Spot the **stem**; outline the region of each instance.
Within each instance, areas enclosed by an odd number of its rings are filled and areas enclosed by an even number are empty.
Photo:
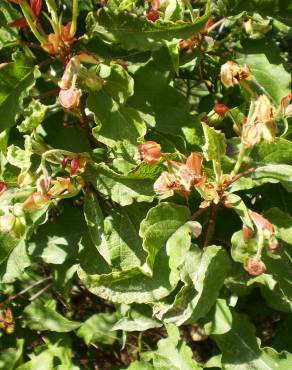
[[[201,215],[207,211],[208,207],[204,208],[200,208],[195,212],[191,215],[190,220],[193,221],[200,217]]]
[[[239,179],[254,172],[256,170],[253,168],[249,168],[249,169],[235,176],[229,181],[224,185],[224,189],[228,188],[231,185]]]
[[[246,150],[245,146],[242,142],[240,145],[240,149],[236,164],[235,165],[233,171],[232,170],[231,175],[232,177],[236,175],[241,167],[241,166],[243,162]]]
[[[70,35],[73,36],[74,36],[77,30],[77,19],[79,10],[78,9],[78,0],[73,0],[73,6],[72,21],[70,29]]]
[[[44,33],[43,36],[39,31],[35,23],[37,20],[31,9],[29,5],[26,1],[20,3],[20,6],[23,13],[30,28],[34,35],[42,45],[46,43],[47,41],[47,37]]]
[[[218,21],[212,25],[207,29],[207,33],[209,33],[219,26],[220,25],[225,21],[225,18],[222,18],[222,19]]]
[[[194,12],[191,4],[189,0],[184,0],[184,3],[188,10],[189,10],[192,22],[194,23],[196,19],[196,16]]]
[[[212,207],[211,216],[209,220],[209,222],[205,240],[204,247],[205,248],[209,246],[212,241],[214,235],[216,222],[217,217],[218,213],[218,208],[219,210],[220,203],[216,204],[213,203]]]
[[[29,301],[33,301],[34,300],[44,293],[46,291],[52,286],[52,283],[49,284],[35,294],[29,298]]]
[[[41,280],[37,281],[25,288],[19,292],[11,296],[5,301],[4,302],[9,302],[20,296],[24,294],[35,287],[47,281],[52,279],[52,277],[50,276],[48,277],[46,277]],[[3,304],[3,302],[1,303]]]

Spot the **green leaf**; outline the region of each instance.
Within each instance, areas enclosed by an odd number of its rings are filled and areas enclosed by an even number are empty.
[[[19,241],[7,233],[0,232],[0,264],[2,264],[8,257],[11,251],[15,248]]]
[[[264,164],[270,164],[274,163],[292,165],[292,145],[291,141],[286,140],[282,138],[278,138],[275,142],[270,142],[264,141],[256,145],[253,149],[250,155],[254,161]]]
[[[241,178],[234,183],[231,187],[231,191],[233,192],[241,190],[248,190],[266,183],[281,183],[285,188],[288,192],[292,192],[292,166],[284,164],[272,164],[256,168],[254,172],[247,176]]]
[[[25,240],[21,239],[16,243],[8,257],[5,262],[1,266],[0,274],[1,276],[1,281],[4,283],[12,283],[23,275],[24,271],[31,263],[30,259],[27,253]]]
[[[24,339],[17,339],[16,344],[16,348],[8,348],[2,351],[0,355],[0,369],[7,370],[11,370],[15,369],[15,367],[20,360],[21,358],[23,353]]]
[[[109,96],[105,94],[103,90],[99,92],[90,93],[87,102],[88,107],[94,114],[95,120],[98,126],[93,129],[94,136],[100,141],[111,148],[115,149],[119,153],[125,155],[127,160],[135,164],[133,158],[137,155],[138,139],[146,133],[144,121],[135,109],[126,107],[121,107]]]
[[[258,12],[262,14],[271,15],[271,16],[280,15],[283,17],[287,17],[292,14],[292,7],[291,3],[290,3],[285,0],[280,0],[276,1],[272,0],[249,0],[248,3],[244,0],[219,0],[218,5],[221,11],[223,11],[228,14],[237,14],[243,11],[252,12]]]
[[[292,217],[278,208],[275,207],[270,209],[264,213],[265,217],[274,225],[276,226],[276,234],[275,232],[276,237],[291,245],[292,245]]]
[[[120,257],[119,260],[119,270],[117,264],[112,271],[110,269],[101,274],[88,274],[82,267],[77,271],[80,278],[91,292],[105,299],[121,303],[147,303],[156,301],[168,295],[177,285],[179,278],[177,267],[181,260],[175,261],[175,256],[179,256],[178,249],[182,248],[186,251],[189,246],[191,240],[187,237],[183,245],[177,244],[168,251],[167,246],[168,241],[181,225],[182,227],[188,220],[190,216],[189,210],[185,207],[167,203],[162,203],[149,211],[145,220],[141,226],[140,234],[148,253],[148,259],[153,267],[151,271],[146,266],[130,265],[128,270]],[[138,255],[139,250],[135,251]],[[126,240],[130,240],[128,236]]]
[[[149,50],[155,50],[165,45],[165,41],[175,41],[178,43],[181,39],[185,39],[201,30],[208,20],[209,16],[205,15],[197,19],[194,23],[178,22],[177,23],[160,21],[152,22],[148,21],[145,17],[141,16],[140,17],[132,15],[128,13],[123,13],[116,15],[106,11],[102,11],[98,15],[90,14],[87,20],[87,26],[90,34],[98,34],[103,40],[112,42],[121,43],[124,48],[129,49],[137,49],[142,51]]]
[[[217,299],[216,304],[212,310],[209,313],[207,317],[207,321],[204,325],[204,329],[207,335],[221,335],[227,333],[228,333],[231,328],[230,323],[232,323],[232,314],[227,304],[226,300],[222,299]]]
[[[123,105],[127,100],[134,92],[134,81],[130,74],[126,71],[124,67],[118,64],[112,64],[109,66],[105,64],[99,64],[99,75],[105,82],[103,89],[107,95],[111,96],[118,104]]]
[[[53,308],[52,309],[52,304],[57,303],[54,301],[48,301],[44,304],[41,300],[36,300],[26,306],[23,312],[23,319],[24,325],[28,327],[32,330],[38,330],[43,331],[47,330],[62,333],[69,332],[76,329],[80,327],[81,323],[69,320],[60,314]]]
[[[71,206],[69,202],[64,202],[64,208],[61,214],[53,220],[39,227],[37,233],[32,238],[29,244],[29,251],[30,255],[41,258],[45,262],[51,264],[63,264],[66,259],[77,257],[78,245],[84,232],[85,224],[81,209]]]
[[[225,154],[226,150],[225,135],[220,131],[216,130],[212,127],[208,126],[207,124],[203,122],[202,124],[205,138],[206,142],[202,149],[205,157],[208,161],[214,160],[215,161],[220,162],[222,156]]]
[[[246,206],[243,201],[238,195],[234,194],[227,194],[227,200],[232,206],[232,207],[241,219],[244,224],[249,227],[253,230],[254,228],[253,224],[250,217],[248,208]]]
[[[87,192],[85,196],[84,205],[84,211],[85,219],[87,223],[92,242],[108,264],[111,264],[111,259],[109,251],[107,245],[103,239],[104,229],[104,219],[101,208],[100,209],[99,203],[95,194],[91,192]]]
[[[117,320],[118,317],[116,313],[100,313],[93,315],[89,318],[82,324],[78,330],[77,335],[82,338],[87,345],[89,345],[92,343],[101,343],[109,345],[113,344],[117,339],[117,332],[111,329]]]
[[[1,1],[0,28],[0,50],[13,45],[19,38],[18,30],[9,26],[8,24],[13,21],[17,19],[20,15],[18,11],[8,2]]]
[[[88,169],[84,175],[87,180],[91,182],[95,189],[122,206],[133,204],[133,201],[142,202],[150,202],[153,200],[154,196],[153,184],[160,171],[157,166],[145,166],[141,167],[136,171],[127,175],[122,175],[112,170],[104,164],[100,163],[101,164],[92,164],[88,166]]]
[[[160,313],[158,312],[158,318],[162,319],[166,322],[172,322],[177,325],[181,325],[186,322],[195,322],[200,318],[205,316],[214,304],[230,268],[230,260],[226,252],[222,247],[216,246],[209,246],[204,253],[197,248],[194,248],[186,255],[185,270],[190,276],[193,286],[189,285],[183,286],[176,296],[174,302],[167,307],[163,308]]]
[[[152,317],[152,311],[149,306],[143,305],[132,304],[131,306],[125,305],[121,305],[121,313],[122,317],[115,323],[112,329],[117,330],[121,330],[129,332],[136,331],[143,331],[154,328],[160,327],[163,325]]]
[[[255,335],[255,329],[244,315],[239,314],[225,305],[220,307],[225,310],[223,315],[222,312],[218,312],[220,315],[220,319],[225,321],[224,325],[230,328],[225,334],[217,335],[213,334],[212,336],[222,352],[222,368],[227,370],[232,369],[248,370],[253,369],[258,370],[267,369],[265,370],[284,369],[289,369],[292,364],[292,355],[284,352],[279,354],[271,348],[260,348],[260,341]],[[214,317],[214,321],[218,321],[218,318]],[[222,321],[220,325],[223,325]],[[214,327],[216,328],[216,323]]]
[[[97,207],[99,207],[95,196],[92,194],[86,199],[85,206],[85,214],[92,240],[99,252],[110,266],[122,270],[126,270],[134,267],[141,266],[145,258],[145,253],[141,247],[141,240],[139,233],[140,222],[145,216],[148,209],[142,205],[138,207],[135,205],[124,207],[117,207],[111,211],[110,215],[104,219]],[[91,221],[89,225],[89,217]]]
[[[14,62],[0,68],[0,115],[1,117],[0,132],[15,125],[17,116],[21,112],[23,99],[27,96],[29,91],[33,86],[35,82],[35,78],[37,75],[37,70],[30,66],[25,65],[21,62]]]
[[[158,343],[158,347],[157,351],[153,352],[153,364],[155,369],[160,370],[172,369],[173,370],[191,370],[202,369],[198,364],[193,358],[191,349],[187,346],[185,342],[180,339],[179,329],[173,324],[166,325],[166,328],[169,336],[165,339],[161,339]]]
[[[131,363],[127,370],[155,370],[153,366],[150,364],[143,361],[136,361],[132,363]]]
[[[23,113],[24,115],[24,119],[17,127],[20,132],[30,132],[34,130],[41,124],[45,117],[45,115],[49,107],[41,103],[37,100],[33,99],[30,103],[25,109]]]
[[[261,93],[268,95],[270,97],[279,105],[282,98],[286,96],[290,93],[291,77],[290,73],[287,72],[282,64],[274,64],[270,63],[265,54],[248,54],[237,60],[238,64],[247,64],[250,68],[256,82],[262,89]]]
[[[185,254],[190,247],[191,239],[191,225],[186,221],[191,217],[188,208],[169,203],[161,203],[150,210],[140,226],[140,235],[143,239],[143,248],[148,254],[146,264],[144,265],[145,271],[151,274],[155,262],[156,256],[161,249],[165,249],[167,254],[169,257],[169,263],[172,273],[178,274],[177,268],[184,262]]]

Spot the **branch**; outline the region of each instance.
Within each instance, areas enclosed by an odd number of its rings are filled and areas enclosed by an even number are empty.
[[[209,220],[209,222],[205,240],[204,247],[205,248],[209,246],[212,241],[214,235],[216,222],[218,211],[220,204],[215,204],[213,203],[212,207],[211,216]]]

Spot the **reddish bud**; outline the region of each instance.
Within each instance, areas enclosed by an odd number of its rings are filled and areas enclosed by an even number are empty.
[[[59,100],[61,105],[66,109],[73,109],[78,107],[80,102],[80,99],[82,95],[82,90],[75,88],[76,87],[72,87],[68,89],[61,89],[59,93]]]
[[[39,17],[41,13],[42,7],[42,2],[44,1],[40,0],[30,0],[30,2],[31,8],[36,17],[39,18]]]
[[[226,113],[230,110],[229,109],[226,105],[222,104],[218,104],[220,103],[216,104],[215,105],[213,109],[216,113],[222,117],[225,117]]]
[[[255,276],[256,276],[260,275],[266,271],[266,267],[262,260],[261,259],[257,257],[252,257],[254,258],[250,258],[247,263],[246,269],[250,275]]]
[[[151,164],[155,163],[161,159],[161,146],[157,143],[154,141],[146,141],[146,142],[141,145],[140,145],[138,149],[140,153],[143,160],[149,164]]]
[[[256,225],[258,227],[262,229],[263,230],[267,230],[271,232],[271,233],[275,232],[275,229],[273,225],[266,219],[262,216],[256,212],[252,211],[250,211],[250,215],[253,221]]]
[[[65,170],[66,167],[68,163],[69,159],[69,157],[67,156],[65,156],[62,161],[61,164],[62,169]]]
[[[243,225],[242,229],[244,242],[246,243],[252,238],[253,234],[253,230],[249,227],[245,225]]]
[[[75,174],[78,170],[80,166],[80,158],[78,155],[77,157],[72,159],[71,164],[71,174]]]
[[[23,204],[23,208],[28,211],[34,211],[40,208],[45,205],[47,205],[50,201],[51,200],[49,195],[45,194],[41,194],[41,192],[36,192],[29,196]]]
[[[1,195],[7,190],[7,186],[5,182],[1,181],[0,182],[0,195]]]
[[[155,22],[158,18],[159,20],[159,14],[157,10],[150,10],[150,11],[146,13],[146,18],[150,21]]]
[[[61,29],[61,38],[64,43],[68,45],[70,45],[76,41],[74,34],[71,33],[71,26],[72,22],[69,22],[66,26],[62,26]]]
[[[9,23],[8,24],[9,27],[21,28],[25,28],[28,27],[28,24],[25,18],[23,17],[24,18],[20,18]]]

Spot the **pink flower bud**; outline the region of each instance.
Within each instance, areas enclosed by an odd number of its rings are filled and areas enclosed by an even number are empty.
[[[266,267],[262,260],[261,259],[257,257],[252,257],[254,258],[250,258],[247,263],[246,269],[249,274],[253,276],[257,276],[260,275],[266,271]]]
[[[0,230],[3,232],[7,233],[11,232],[14,226],[16,218],[14,215],[10,214],[8,214],[0,216]]]
[[[138,149],[140,153],[143,160],[149,164],[151,164],[155,163],[161,159],[161,146],[157,143],[154,141],[147,141],[140,145]]]
[[[245,225],[243,225],[242,229],[244,242],[246,243],[252,238],[253,234],[253,230],[249,227]]]
[[[146,13],[146,18],[150,21],[155,22],[158,18],[159,20],[159,12],[158,14],[157,10],[150,10],[150,11]]]
[[[35,192],[27,198],[23,204],[23,209],[29,211],[34,211],[46,205],[51,201],[51,197],[47,194],[41,194],[41,192]]]
[[[61,89],[59,93],[59,100],[62,106],[66,109],[73,109],[78,107],[80,103],[80,98],[82,95],[82,90],[72,87],[68,89]]]
[[[226,117],[225,116],[229,110],[229,109],[226,105],[218,103],[214,106],[213,110],[222,117]]]
[[[0,195],[1,195],[7,190],[7,186],[5,182],[1,181],[0,182]]]
[[[249,211],[251,217],[253,221],[259,229],[270,231],[271,233],[275,232],[275,227],[266,219],[262,216],[256,212],[252,211]]]

